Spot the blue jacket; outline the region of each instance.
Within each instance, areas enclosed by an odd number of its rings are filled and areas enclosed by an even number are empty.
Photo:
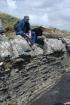
[[[16,29],[14,30],[17,32],[21,32],[21,31],[25,33],[26,33],[30,32],[28,31],[31,30],[30,23],[25,23],[24,20],[19,21],[16,25]]]

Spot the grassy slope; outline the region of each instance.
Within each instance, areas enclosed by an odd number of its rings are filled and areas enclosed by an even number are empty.
[[[4,29],[4,31],[6,27],[7,28],[9,24],[9,27],[13,28],[14,25],[18,19],[19,18],[16,18],[12,16],[2,13],[0,13],[0,17],[2,17],[2,20]]]
[[[3,28],[6,35],[7,36],[10,38],[14,36],[12,35],[15,35],[14,30],[14,25],[19,19],[10,15],[4,13],[0,13],[0,17],[2,18]],[[7,29],[9,27],[11,29],[7,31]]]

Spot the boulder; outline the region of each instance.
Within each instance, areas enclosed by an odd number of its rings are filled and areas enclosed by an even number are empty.
[[[66,45],[70,44],[70,37],[65,37],[63,38],[62,39],[63,43],[67,44]]]
[[[16,36],[12,39],[8,40],[8,39],[5,35],[1,36],[3,35],[0,35],[0,59],[3,58],[15,58],[19,57],[23,55],[24,56],[33,56],[40,55],[44,54],[42,53],[51,54],[55,52],[62,52],[60,51],[64,52],[66,49],[65,50],[65,45],[63,44],[61,40],[55,39],[51,38],[53,39],[49,38],[51,39],[46,39],[45,35],[44,37],[43,35],[41,38],[38,39],[40,39],[39,42],[43,42],[42,45],[38,44],[37,43],[34,50],[31,50],[33,49],[29,46],[28,42],[24,39],[26,38],[21,37],[20,35]],[[69,40],[67,44],[67,38],[66,40],[64,40],[67,46],[69,46],[70,49],[70,45]]]
[[[31,48],[25,39],[23,38],[19,35],[17,36],[15,36],[13,40],[10,40],[10,42],[13,54],[13,57],[19,57],[21,55],[30,55],[31,53]]]
[[[63,52],[67,49],[65,49],[65,45],[63,44],[61,40],[55,39],[52,38],[51,40],[51,38],[47,39],[45,37],[44,41],[44,45],[45,53],[47,54],[51,54],[57,52]]]
[[[12,55],[10,47],[10,44],[6,36],[5,35],[1,36],[3,35],[0,35],[0,58],[2,58],[11,57]]]
[[[66,47],[67,51],[69,51],[70,53],[70,37],[64,37],[66,38],[62,38],[62,40]]]
[[[12,39],[8,40],[8,39],[5,35],[1,36],[3,35],[0,35],[0,59],[6,58],[10,59],[11,58],[16,58],[20,56],[21,55],[27,55],[27,56],[32,54],[32,52],[31,48],[25,39],[20,36],[16,36]]]

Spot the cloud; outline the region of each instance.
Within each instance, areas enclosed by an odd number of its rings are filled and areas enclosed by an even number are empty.
[[[32,25],[33,24],[38,25],[36,24],[45,26],[46,24],[47,22],[48,24],[48,15],[47,14],[41,15],[42,14],[37,15],[33,14],[29,14]]]
[[[17,8],[16,3],[16,1],[14,0],[7,0],[8,8],[11,9],[16,9]]]
[[[0,0],[0,10],[18,17],[22,18],[25,16],[23,15],[28,15],[30,16],[30,20],[31,24],[36,24],[46,26],[52,26],[58,28],[69,30],[70,28],[70,13],[69,15],[70,11],[70,0]],[[8,4],[8,9],[7,7]],[[3,2],[4,1],[6,2]]]

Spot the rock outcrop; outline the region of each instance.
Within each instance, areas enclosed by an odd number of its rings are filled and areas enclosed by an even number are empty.
[[[4,58],[10,56],[11,58],[12,55],[10,47],[10,44],[6,36],[1,36],[0,34],[0,58]]]
[[[67,49],[67,51],[69,51],[70,53],[70,37],[65,37],[61,39],[63,40],[62,41],[65,45]]]
[[[0,105],[25,105],[34,98],[37,94],[41,93],[44,89],[50,89],[59,79],[65,71],[65,69],[67,66],[64,61],[64,56],[62,56],[56,57],[51,55],[47,55],[47,53],[43,53],[46,51],[50,52],[49,54],[54,53],[58,51],[65,51],[64,43],[61,42],[61,40],[55,39],[48,39],[47,43],[45,38],[43,48],[39,48],[41,47],[37,45],[34,51],[32,49],[25,40],[23,37],[23,39],[19,36],[17,36],[13,39],[9,40],[4,36],[0,36],[0,71]],[[48,47],[45,46],[49,46],[50,47],[50,51]]]
[[[59,80],[59,79],[64,72],[65,68],[65,65],[63,65],[63,61],[61,56],[61,58],[49,56],[41,56],[43,55],[32,58],[22,58],[14,59],[14,61],[10,60],[12,61],[5,61],[1,64],[0,69],[0,105],[13,105],[13,104],[15,105],[14,103],[16,103],[16,105],[20,105],[25,105],[34,98],[34,97],[45,89],[49,89],[56,84],[57,80]]]
[[[54,38],[50,39],[52,38],[48,39],[45,39],[44,41],[45,43],[44,48],[46,49],[46,53],[49,54],[51,54],[57,52],[62,52],[66,51],[65,45],[63,44],[61,40],[57,39],[52,39]]]
[[[26,40],[19,35],[17,36],[15,36],[13,40],[10,40],[11,50],[13,54],[14,57],[19,57],[21,55],[28,55],[26,54],[30,55],[31,49],[29,45]]]
[[[16,36],[12,39],[8,40],[6,36],[0,36],[0,57],[3,58],[9,57],[10,58],[16,58],[22,55],[28,55],[32,56],[36,55],[34,56],[42,54],[45,52],[46,54],[50,54],[55,52],[59,52],[57,51],[62,52],[60,51],[64,52],[65,50],[65,46],[62,42],[61,40],[55,39],[46,39],[44,36],[43,40],[44,38],[44,44],[42,48],[38,45],[37,47],[37,44],[33,52],[32,48],[29,46],[29,45],[26,40],[19,35],[20,36]]]

